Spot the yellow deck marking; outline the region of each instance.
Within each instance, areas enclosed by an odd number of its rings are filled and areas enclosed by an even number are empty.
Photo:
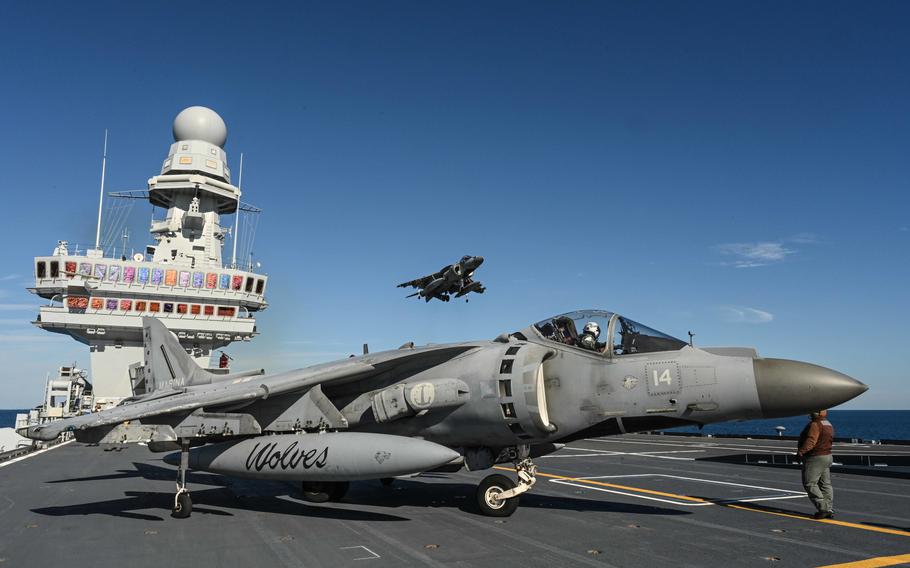
[[[910,563],[910,554],[893,556],[872,558],[864,560],[844,563],[828,565],[819,567],[820,568],[874,568],[890,566],[906,563]]]
[[[910,531],[901,530],[865,524],[855,523],[832,519],[814,519],[810,516],[776,511],[745,505],[726,503],[712,503],[720,506],[785,517],[806,521],[835,525],[881,533],[910,537]],[[543,473],[538,471],[537,475],[543,477],[588,484],[654,495],[695,502],[710,502],[707,500],[690,496],[670,493],[641,488],[603,482],[595,480]],[[514,472],[516,469],[499,466],[494,466],[494,469]],[[887,566],[908,561],[904,560],[890,564],[870,564],[867,566]],[[854,566],[865,566],[860,563]],[[888,557],[890,558],[904,558],[902,557]],[[853,566],[851,563],[844,566]]]
[[[670,493],[647,489],[622,485],[603,482],[595,480],[537,472],[538,476],[566,481],[569,481],[625,490],[654,495],[695,502],[707,502],[707,500],[695,497]],[[508,471],[516,471],[513,469],[494,465],[494,469],[498,469]]]
[[[910,537],[910,532],[902,530],[859,523],[854,523],[832,519],[814,519],[808,516],[763,509],[745,505],[725,504],[720,504],[725,507],[739,509],[785,517],[853,528],[901,536]]]

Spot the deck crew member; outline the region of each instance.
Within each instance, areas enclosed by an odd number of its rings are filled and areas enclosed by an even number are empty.
[[[809,498],[818,510],[814,515],[815,519],[833,518],[833,488],[831,483],[830,470],[833,460],[831,450],[834,437],[834,427],[827,419],[827,410],[822,410],[809,414],[810,421],[803,430],[798,440],[797,461],[802,461],[802,481]]]

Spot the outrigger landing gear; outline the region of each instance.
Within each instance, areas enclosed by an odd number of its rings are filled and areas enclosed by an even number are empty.
[[[477,502],[481,512],[484,516],[501,517],[511,516],[517,508],[519,503],[519,495],[528,491],[535,484],[537,468],[528,457],[515,462],[515,467],[520,480],[517,484],[510,478],[504,475],[498,474],[487,476],[478,487],[477,496]]]
[[[186,487],[186,474],[188,467],[188,463],[190,443],[189,439],[181,439],[181,457],[178,471],[177,486],[177,492],[175,498],[174,506],[172,510],[172,517],[177,518],[187,518],[191,515],[192,509],[192,501],[188,490]]]

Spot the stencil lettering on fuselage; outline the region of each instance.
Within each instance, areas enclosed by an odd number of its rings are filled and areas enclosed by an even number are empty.
[[[649,395],[660,395],[676,393],[680,392],[680,376],[678,363],[675,361],[658,361],[645,364],[645,374],[647,387]]]

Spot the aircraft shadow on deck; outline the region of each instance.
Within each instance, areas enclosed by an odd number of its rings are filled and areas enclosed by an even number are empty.
[[[120,479],[137,478],[149,480],[164,480],[173,481],[177,478],[174,468],[159,466],[143,462],[133,462],[134,470],[124,469],[117,470],[115,473],[77,478],[70,478],[48,481],[44,482],[52,484],[80,482],[103,481]],[[197,485],[224,486],[228,484],[223,476],[204,472],[190,471],[187,475],[187,482]]]
[[[350,509],[359,505],[386,508],[414,507],[453,508],[472,514],[479,514],[475,499],[476,484],[456,482],[442,474],[425,474],[427,481],[399,479],[390,487],[385,487],[378,481],[353,482],[347,495],[340,503],[312,504],[303,501],[299,483],[232,478],[201,472],[190,472],[187,480],[191,488],[194,513],[232,516],[231,510],[242,510],[341,520],[406,521],[411,519],[395,515]],[[125,498],[32,509],[38,515],[60,516],[102,514],[141,520],[159,521],[168,516],[174,501],[173,493],[152,491],[124,491]],[[605,500],[539,494],[532,491],[521,497],[521,508],[528,508],[654,515],[686,515],[692,513],[673,509]],[[134,461],[134,470],[121,469],[115,474],[46,481],[53,484],[103,482],[131,478],[155,481],[175,480],[175,472],[172,468]],[[162,510],[161,517],[147,511]]]
[[[475,500],[476,484],[443,480],[446,476],[439,474],[423,475],[415,480],[397,479],[391,487],[384,487],[377,481],[353,483],[347,496],[342,502],[379,507],[395,508],[408,506],[424,507],[455,508],[467,513],[479,514]],[[524,508],[657,515],[687,515],[691,512],[653,506],[649,506],[620,502],[564,496],[545,495],[533,490],[520,496],[519,514]],[[431,483],[419,481],[423,476],[437,481]]]
[[[233,516],[232,510],[238,510],[351,521],[408,521],[403,517],[371,512],[321,506],[316,507],[272,496],[246,497],[238,497],[225,488],[199,490],[192,492],[193,502],[193,515]],[[124,498],[78,504],[31,509],[36,514],[51,516],[66,516],[99,514],[146,521],[164,521],[174,504],[174,494],[167,492],[149,492],[127,491]],[[161,515],[152,514],[147,511],[162,511]]]

